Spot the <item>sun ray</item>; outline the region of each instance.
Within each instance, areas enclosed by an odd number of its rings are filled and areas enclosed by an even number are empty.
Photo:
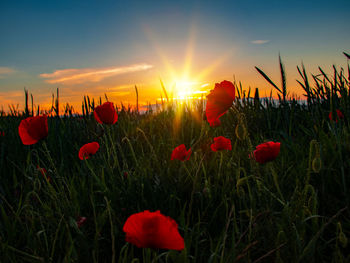
[[[235,50],[235,48],[233,47],[220,57],[216,60],[209,66],[205,68],[197,75],[197,79],[202,79],[206,77],[208,75],[232,56]]]
[[[193,54],[195,43],[196,33],[196,29],[194,24],[191,25],[189,32],[189,39],[188,43],[187,48],[185,59],[184,67],[182,75],[182,78],[186,79],[190,77],[191,71],[192,62],[193,58]]]
[[[162,62],[166,68],[167,72],[171,75],[171,78],[175,78],[176,76],[176,72],[174,68],[171,64],[169,60],[161,48],[157,43],[156,41],[157,37],[155,34],[149,27],[145,26],[144,27],[144,32],[146,36],[151,43],[158,56],[159,56]]]
[[[188,100],[203,99],[210,89],[209,84],[212,80],[206,79],[210,74],[232,56],[235,50],[234,47],[227,51],[221,56],[217,58],[214,62],[203,68],[198,74],[192,72],[193,66],[193,60],[195,52],[197,32],[195,23],[192,23],[189,28],[188,33],[188,39],[185,52],[184,51],[183,65],[181,69],[172,64],[166,54],[158,43],[156,34],[148,27],[144,25],[144,31],[152,46],[159,57],[165,68],[165,77],[161,78],[169,94],[172,101],[176,100],[182,103],[181,101]],[[161,100],[159,97],[157,100]]]

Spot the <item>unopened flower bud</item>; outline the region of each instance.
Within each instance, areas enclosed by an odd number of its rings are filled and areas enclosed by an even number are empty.
[[[245,139],[247,135],[247,131],[243,124],[241,123],[240,123],[236,126],[235,131],[236,136],[239,140],[243,140]]]
[[[319,173],[322,167],[322,165],[321,158],[318,156],[317,156],[313,159],[312,164],[312,169],[315,173]]]
[[[345,234],[343,233],[345,232],[340,232],[338,236],[338,239],[342,247],[345,248],[347,246],[348,240]]]

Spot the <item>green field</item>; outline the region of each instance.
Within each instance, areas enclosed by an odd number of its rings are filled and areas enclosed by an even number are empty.
[[[259,98],[258,91],[244,90],[239,83],[235,83],[237,98],[231,108],[221,119],[221,126],[212,128],[204,118],[204,101],[189,102],[172,106],[165,102],[159,105],[157,110],[150,110],[143,114],[124,107],[118,109],[118,121],[112,125],[100,124],[94,119],[93,110],[99,104],[84,97],[82,116],[73,116],[68,107],[65,115],[58,117],[58,98],[48,121],[48,137],[33,145],[23,145],[18,133],[18,127],[22,119],[36,114],[37,109],[30,108],[29,102],[22,113],[13,107],[10,114],[2,113],[0,119],[0,192],[0,262],[235,262],[349,262],[350,210],[350,122],[350,69],[335,69],[328,75],[322,69],[314,75],[307,74],[303,66],[299,68],[301,86],[307,98],[305,105],[288,95],[283,67],[280,62],[282,84],[273,86],[279,97],[277,102],[271,98]],[[145,210],[157,211],[174,219],[185,242],[185,249],[181,251],[137,247],[125,241],[123,226],[128,216]],[[281,142],[278,158],[264,165],[247,156],[260,144],[268,141]],[[100,149],[89,159],[79,160],[78,153],[81,146],[94,140],[100,144]],[[193,150],[189,161],[170,160],[173,149],[182,143]],[[231,139],[232,151],[213,152],[210,146],[218,135]],[[335,115],[337,108],[344,114],[344,118],[331,121],[328,113]],[[86,216],[86,221],[78,228],[77,219]],[[45,168],[47,172],[45,178],[37,167]]]

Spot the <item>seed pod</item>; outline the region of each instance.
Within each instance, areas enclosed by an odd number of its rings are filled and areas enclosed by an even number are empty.
[[[318,156],[317,156],[313,159],[312,164],[312,169],[315,173],[319,173],[322,167],[322,165],[321,158]]]
[[[235,129],[235,132],[236,136],[239,140],[243,140],[247,137],[248,133],[247,128],[245,116],[243,113],[240,113],[238,116],[238,123]]]
[[[338,239],[342,247],[345,248],[347,246],[348,240],[345,234],[343,233],[345,232],[340,232],[338,236]]]
[[[340,222],[337,223],[338,240],[343,248],[345,248],[347,245],[348,240],[346,236],[342,230],[342,227]]]
[[[348,245],[348,239],[344,233],[345,232],[340,232],[338,236],[338,240],[339,240],[341,246],[344,248]]]
[[[246,176],[246,171],[244,167],[239,167],[236,171],[236,181],[237,181],[241,178],[245,178]]]
[[[241,123],[240,123],[236,126],[235,131],[236,136],[239,140],[243,140],[245,139],[247,135],[247,131],[243,124]]]

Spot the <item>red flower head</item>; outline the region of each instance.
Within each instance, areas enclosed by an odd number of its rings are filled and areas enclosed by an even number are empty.
[[[217,152],[215,151],[228,150],[232,150],[231,141],[231,140],[222,136],[219,136],[214,138],[214,142],[211,146],[212,151]]]
[[[86,221],[88,219],[85,217],[78,217],[77,221],[76,222],[79,229]]]
[[[337,117],[336,122],[338,122],[338,119],[344,119],[344,116],[342,112],[338,109],[336,109],[336,111],[338,118]],[[333,119],[332,116],[332,112],[330,112],[328,118],[329,116],[330,121],[334,120]]]
[[[105,102],[105,103],[101,105],[96,107],[94,110],[94,116],[97,122],[107,124],[113,124],[117,122],[118,118],[118,116],[116,110],[115,110],[113,102]]]
[[[36,143],[41,139],[46,138],[48,134],[48,130],[47,115],[42,115],[44,116],[29,117],[21,121],[19,126],[18,129],[19,135],[24,145],[31,145]]]
[[[279,155],[280,149],[280,142],[274,142],[270,141],[261,144],[256,147],[256,150],[253,151],[253,154],[256,161],[262,164],[267,163],[265,162],[273,161]]]
[[[126,234],[126,241],[135,245],[140,248],[156,248],[163,249],[184,250],[184,240],[181,236],[178,231],[178,226],[175,220],[160,213],[160,211],[152,212],[146,210],[146,211],[134,214],[129,217],[123,226],[123,230]]]
[[[91,155],[94,155],[98,150],[100,146],[99,147],[99,143],[95,142],[90,142],[92,143],[88,143],[82,146],[79,151],[79,159],[83,160],[85,157],[85,159],[89,159]]]
[[[192,152],[191,148],[187,151],[185,146],[186,145],[182,144],[180,145],[174,149],[171,155],[171,160],[177,159],[181,161],[189,160],[190,156]]]
[[[235,87],[232,82],[224,80],[220,84],[216,83],[214,89],[209,92],[211,93],[207,96],[206,109],[206,117],[211,127],[219,126],[220,124],[219,118],[226,113],[228,109],[232,106],[232,104],[235,99]]]

